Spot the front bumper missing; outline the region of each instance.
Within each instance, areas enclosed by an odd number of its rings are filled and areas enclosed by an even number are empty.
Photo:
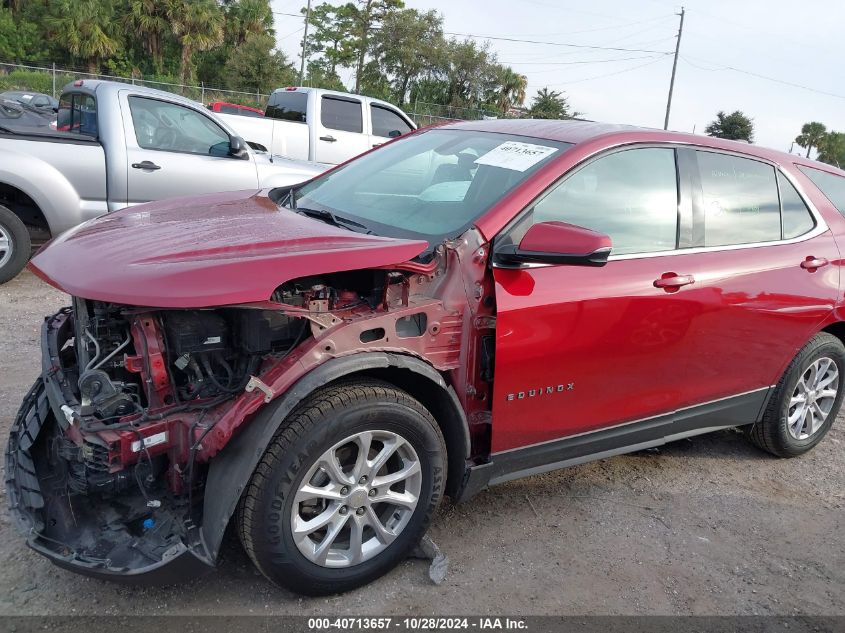
[[[103,579],[153,585],[168,584],[191,578],[213,569],[214,564],[195,528],[179,535],[184,528],[183,515],[178,509],[162,507],[148,513],[155,520],[157,527],[148,531],[137,530],[140,513],[145,512],[143,499],[129,496],[106,499],[84,495],[71,496],[66,483],[66,465],[49,439],[68,423],[61,417],[62,407],[75,405],[59,363],[60,332],[66,332],[67,313],[63,312],[47,320],[42,329],[43,372],[26,396],[13,423],[6,451],[6,489],[11,513],[18,529],[26,538],[29,546],[62,568]]]

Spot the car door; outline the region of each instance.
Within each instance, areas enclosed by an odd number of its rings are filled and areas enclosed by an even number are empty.
[[[839,284],[839,252],[830,231],[818,214],[813,212],[792,181],[773,165],[763,161],[708,149],[694,151],[698,168],[694,212],[695,249],[678,261],[676,272],[693,277],[695,282],[677,293],[701,305],[692,322],[685,403],[694,406],[744,393],[761,394],[756,400],[763,400],[769,387],[775,385],[794,355],[813,335],[834,308]]]
[[[392,139],[410,132],[414,129],[400,113],[393,109],[383,105],[372,103],[370,105],[370,122],[371,126],[370,143],[372,147],[376,147]]]
[[[125,126],[125,139],[127,151],[127,203],[133,204],[172,197],[258,188],[257,167],[251,157],[246,159],[229,156],[230,136],[214,120],[197,109],[156,98],[123,93],[122,98]]]
[[[575,169],[536,201],[495,240],[516,243],[532,223],[557,220],[609,234],[614,244],[609,263],[602,267],[567,265],[535,265],[513,268],[494,264],[497,309],[492,448],[495,453],[545,442],[673,412],[685,401],[685,362],[691,318],[697,307],[686,300],[671,278],[686,239],[691,203],[680,189],[675,149],[668,147],[641,147],[613,151]]]
[[[320,108],[320,116],[316,126],[316,145],[315,160],[322,163],[339,164],[366,151],[370,147],[368,135],[364,133],[363,102],[359,99],[330,95],[321,95],[319,104]]]

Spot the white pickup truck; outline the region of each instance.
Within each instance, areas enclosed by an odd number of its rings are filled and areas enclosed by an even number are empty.
[[[415,123],[403,112],[389,103],[364,96],[312,88],[290,87],[275,90],[271,95],[263,118],[223,114],[217,114],[223,120],[251,145],[265,149],[276,155],[328,164],[339,164],[391,139],[416,129]]]
[[[277,157],[250,148],[236,132],[199,104],[170,93],[122,83],[84,80],[67,85],[61,97],[56,131],[48,127],[25,129],[0,122],[0,284],[14,277],[28,261],[32,244],[45,241],[86,220],[138,203],[174,197],[248,189],[256,190],[297,184],[323,172],[327,166]]]

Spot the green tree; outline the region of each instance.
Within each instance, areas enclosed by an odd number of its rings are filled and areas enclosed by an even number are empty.
[[[819,122],[810,122],[802,125],[801,133],[795,138],[795,142],[800,146],[806,148],[806,156],[808,159],[813,148],[817,148],[822,140],[827,134],[827,129],[825,125]]]
[[[817,160],[842,168],[845,164],[845,133],[831,131],[826,134],[820,139],[817,142],[818,151]]]
[[[187,84],[193,75],[193,55],[199,51],[205,51],[220,45],[223,41],[224,14],[214,0],[169,0],[168,15],[171,22],[173,31],[181,47],[179,76],[181,83]]]
[[[434,10],[422,13],[415,9],[402,9],[387,13],[382,22],[381,28],[372,35],[372,53],[380,68],[392,77],[390,82],[394,99],[399,106],[403,105],[413,82],[438,66],[439,57],[444,45],[442,25],[444,20]]]
[[[295,83],[296,72],[282,51],[274,51],[275,41],[273,36],[265,33],[249,35],[242,45],[233,49],[224,69],[224,77],[229,89],[251,92],[266,91]]]
[[[41,58],[38,51],[39,35],[35,24],[23,20],[17,21],[10,9],[0,7],[0,60],[17,61],[29,59],[37,61]]]
[[[267,0],[223,0],[226,20],[226,30],[229,35],[228,41],[235,46],[242,46],[249,35],[270,35],[274,34],[272,8]]]
[[[111,33],[115,8],[110,0],[54,0],[50,6],[50,12],[45,19],[45,24],[50,35],[62,44],[71,55],[87,64],[89,72],[93,74],[97,73],[102,59],[117,52],[120,47],[120,41]]]
[[[307,86],[312,87],[345,92],[347,89],[336,72],[331,69],[329,63],[324,59],[309,61],[307,68],[307,75],[304,82]]]
[[[361,83],[370,46],[370,38],[374,31],[380,28],[387,14],[394,10],[403,8],[405,3],[401,0],[357,0],[346,5],[352,25],[351,34],[349,45],[355,55],[354,92],[360,95],[361,89]]]
[[[319,69],[321,76],[333,78],[338,77],[337,68],[349,68],[355,63],[356,53],[352,44],[353,15],[355,8],[351,5],[335,6],[324,3],[312,8],[309,21],[309,27],[313,29],[310,33],[306,45],[306,54],[309,58],[308,64],[309,68],[311,64],[310,55],[315,54],[320,55],[320,64]],[[307,12],[304,7],[301,12]]]
[[[570,105],[567,98],[562,92],[543,88],[538,90],[532,101],[531,106],[528,111],[530,118],[545,119],[565,119],[572,118],[578,114],[570,111]]]
[[[161,73],[163,68],[164,38],[171,28],[168,19],[167,5],[161,0],[128,0],[127,10],[122,19],[122,23],[127,32],[137,34],[142,40],[144,49],[152,58],[153,66],[156,73]]]
[[[720,138],[734,140],[743,140],[749,142],[753,142],[754,131],[753,120],[740,111],[737,110],[730,114],[726,114],[723,110],[718,112],[715,120],[710,123],[705,129],[705,133],[710,136]]]

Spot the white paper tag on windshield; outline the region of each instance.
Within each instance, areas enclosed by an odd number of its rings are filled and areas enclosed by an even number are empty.
[[[546,146],[520,142],[510,141],[502,144],[477,159],[476,163],[517,171],[523,172],[557,151],[557,148]]]

